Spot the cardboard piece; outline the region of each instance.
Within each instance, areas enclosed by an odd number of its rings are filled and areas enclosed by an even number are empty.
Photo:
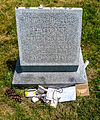
[[[77,84],[76,87],[76,92],[77,96],[89,96],[89,89],[88,84]]]

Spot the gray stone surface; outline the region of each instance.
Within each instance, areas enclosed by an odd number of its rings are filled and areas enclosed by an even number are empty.
[[[85,83],[89,82],[87,80],[87,78],[84,66],[82,55],[81,51],[80,50],[79,62],[79,66],[77,72],[23,72],[21,69],[19,59],[18,59],[17,63],[16,68],[13,79],[13,83],[11,84],[16,85],[37,85],[39,84],[44,85],[53,86],[57,85],[55,86],[73,85],[79,83]]]
[[[61,65],[78,66],[79,64],[79,58],[81,33],[82,15],[82,9],[80,8],[75,8],[71,9],[67,8],[46,8],[42,9],[38,8],[31,8],[27,9],[18,7],[20,8],[16,9],[15,8],[16,16],[17,31],[18,37],[18,41],[20,58],[20,62],[21,66],[25,66],[44,65]],[[45,78],[45,82],[44,83],[48,81],[48,84],[50,81],[50,83],[54,82],[54,75],[55,77],[55,84],[56,82],[60,82],[59,80],[61,79],[63,83],[69,75],[69,72],[68,74],[64,73],[61,73],[65,76],[60,76],[60,73],[35,73],[29,73],[34,76],[34,80],[36,79],[37,82],[33,82],[36,83],[40,82],[40,79],[38,82],[37,78],[37,77],[41,79],[41,75],[43,75],[44,74]],[[27,76],[27,77],[30,81],[30,78],[28,78],[29,75],[26,73],[22,74],[19,75],[21,75],[23,79]],[[50,78],[48,77],[51,76]],[[44,78],[43,76],[42,79]]]
[[[84,65],[83,59],[80,46],[81,33],[82,15],[82,9],[80,8],[75,8],[71,9],[67,8],[36,8],[30,8],[26,9],[21,7],[22,8],[15,9],[16,13],[16,20],[18,37],[19,53],[18,61],[17,62],[12,84],[15,85],[39,85],[56,87],[67,86],[82,83],[88,83],[87,78],[85,70]]]

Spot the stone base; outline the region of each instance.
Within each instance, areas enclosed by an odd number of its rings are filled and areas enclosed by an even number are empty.
[[[12,84],[14,85],[21,86],[36,85],[51,86],[68,86],[78,84],[86,83],[88,82],[87,79],[86,73],[85,71],[83,59],[81,51],[80,52],[80,61],[79,66],[77,72],[22,72],[20,65],[19,57],[18,59],[15,72],[14,75]]]

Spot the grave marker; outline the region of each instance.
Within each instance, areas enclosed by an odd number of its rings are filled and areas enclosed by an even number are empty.
[[[87,83],[87,79],[86,75],[82,56],[81,51],[80,43],[81,37],[82,15],[82,9],[80,8],[71,8],[73,9],[65,8],[43,8],[33,7],[27,9],[23,7],[19,7],[15,9],[16,15],[16,21],[18,38],[19,52],[19,56],[13,80],[13,84],[42,84],[47,85],[52,84],[50,85],[57,84],[70,84],[83,83]]]

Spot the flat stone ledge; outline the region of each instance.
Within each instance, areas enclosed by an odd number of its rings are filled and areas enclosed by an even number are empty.
[[[88,82],[87,79],[87,78],[84,66],[82,54],[80,51],[80,62],[79,67],[77,71],[78,72],[22,72],[19,65],[19,59],[17,62],[16,69],[14,75],[12,84],[15,85],[53,85],[51,86],[55,85],[53,86],[58,85],[58,86],[61,85],[70,85],[86,83]]]

